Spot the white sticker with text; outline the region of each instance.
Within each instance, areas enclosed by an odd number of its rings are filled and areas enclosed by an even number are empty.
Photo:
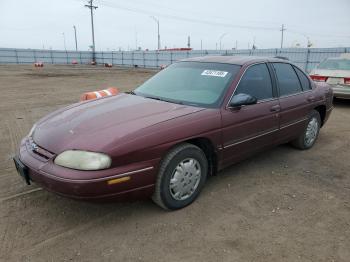
[[[208,76],[223,77],[224,77],[229,73],[224,71],[208,70],[204,70],[201,75]]]

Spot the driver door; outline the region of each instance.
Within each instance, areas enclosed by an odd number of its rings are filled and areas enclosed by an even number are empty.
[[[238,107],[228,107],[222,110],[222,139],[223,143],[222,148],[223,156],[221,165],[225,167],[246,157],[251,154],[261,150],[274,144],[275,137],[279,128],[279,114],[280,108],[279,101],[273,86],[269,69],[266,63],[262,63],[248,66],[231,98],[235,95],[242,93],[248,94],[257,98],[257,103],[255,104]]]

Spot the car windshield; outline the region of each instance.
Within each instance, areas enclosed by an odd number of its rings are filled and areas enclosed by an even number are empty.
[[[350,59],[327,59],[319,64],[318,69],[322,69],[337,70],[350,70]]]
[[[205,107],[217,107],[220,105],[226,91],[235,76],[238,72],[241,66],[229,64],[216,63],[194,62],[177,62],[161,71],[137,88],[134,92],[135,94],[150,98],[181,104]]]

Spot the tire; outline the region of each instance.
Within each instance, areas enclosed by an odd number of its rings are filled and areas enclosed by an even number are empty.
[[[197,146],[187,143],[183,143],[170,150],[161,162],[155,188],[155,191],[152,198],[155,203],[164,209],[169,210],[174,210],[182,208],[192,203],[198,196],[204,185],[205,184],[208,172],[208,161],[203,151]]]
[[[308,122],[302,134],[296,139],[291,142],[292,145],[297,148],[302,150],[306,150],[311,148],[315,143],[318,137],[321,125],[321,120],[319,112],[315,110],[312,110],[309,117]]]

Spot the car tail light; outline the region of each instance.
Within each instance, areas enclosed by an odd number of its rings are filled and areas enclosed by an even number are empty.
[[[329,77],[317,75],[310,75],[311,79],[315,81],[322,82],[326,82],[328,78]]]
[[[349,85],[350,85],[350,78],[344,78],[344,84]]]

